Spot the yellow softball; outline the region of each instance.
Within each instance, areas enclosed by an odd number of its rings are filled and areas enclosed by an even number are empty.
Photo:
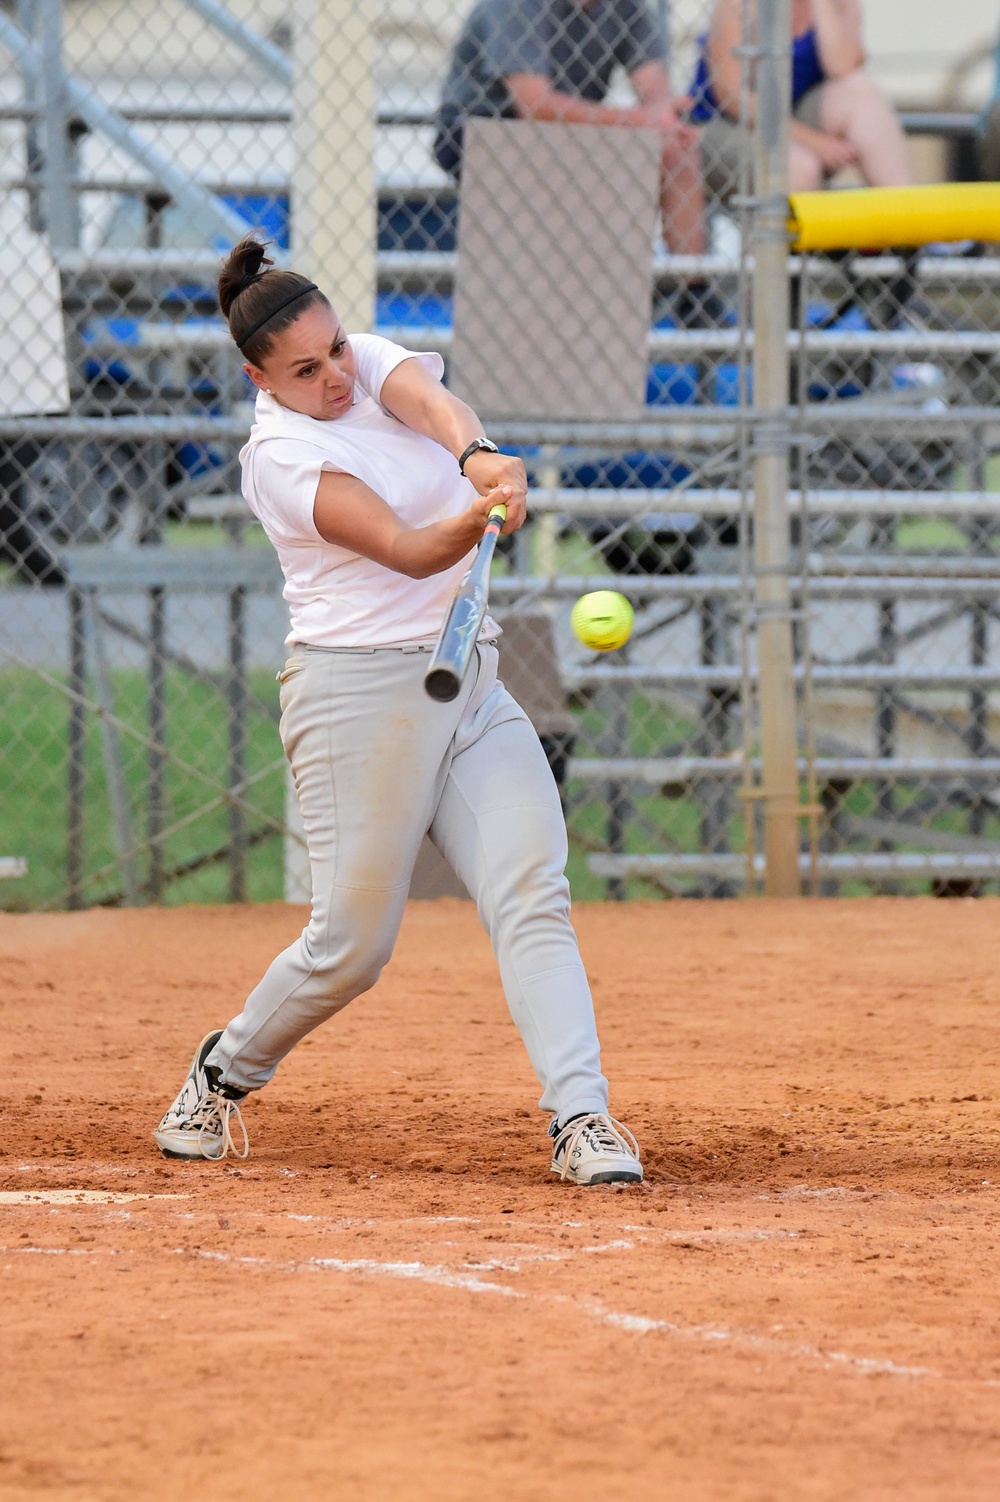
[[[575,636],[584,646],[597,651],[610,651],[620,648],[628,641],[633,627],[634,613],[631,603],[620,593],[610,590],[599,590],[584,595],[575,602],[571,614],[571,626]]]

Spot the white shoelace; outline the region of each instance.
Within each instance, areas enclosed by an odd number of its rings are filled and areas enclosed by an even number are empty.
[[[237,1159],[247,1159],[250,1150],[248,1135],[237,1101],[217,1094],[209,1099],[198,1113],[202,1118],[199,1130],[199,1143],[204,1155],[214,1161],[223,1159],[231,1152]],[[202,1145],[205,1132],[214,1133],[217,1129],[221,1137],[221,1151],[212,1155],[204,1153]],[[232,1131],[231,1121],[234,1114],[238,1122],[243,1141],[243,1151],[238,1150]]]
[[[554,1145],[553,1156],[557,1161],[562,1153],[560,1176],[564,1181],[568,1174],[572,1155],[581,1138],[588,1139],[597,1151],[621,1151],[633,1155],[637,1162],[641,1160],[638,1144],[632,1133],[621,1123],[606,1113],[593,1113],[567,1125],[559,1135]]]

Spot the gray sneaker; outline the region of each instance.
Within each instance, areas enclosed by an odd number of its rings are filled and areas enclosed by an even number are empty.
[[[591,1185],[620,1182],[642,1182],[643,1174],[638,1145],[633,1135],[619,1122],[604,1112],[575,1116],[560,1127],[555,1117],[549,1127],[549,1136],[555,1139],[551,1167],[565,1181],[580,1185]]]
[[[230,1153],[244,1160],[249,1154],[249,1141],[238,1103],[246,1094],[222,1083],[219,1070],[213,1067],[206,1068],[205,1062],[222,1035],[222,1030],[214,1030],[204,1038],[196,1051],[188,1074],[178,1095],[152,1134],[163,1155],[168,1158],[222,1160]],[[238,1149],[232,1133],[232,1117],[238,1122],[242,1138],[242,1151]]]

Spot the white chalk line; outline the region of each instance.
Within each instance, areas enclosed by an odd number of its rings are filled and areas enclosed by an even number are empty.
[[[284,1274],[330,1271],[347,1274],[415,1281],[476,1294],[486,1294],[535,1304],[569,1308],[607,1327],[639,1335],[660,1334],[708,1345],[721,1345],[782,1358],[804,1360],[869,1376],[879,1375],[912,1380],[958,1380],[989,1388],[1000,1386],[996,1379],[946,1378],[939,1370],[919,1365],[906,1365],[887,1358],[868,1357],[802,1342],[791,1342],[725,1326],[684,1325],[671,1321],[610,1310],[595,1301],[582,1302],[563,1295],[539,1294],[516,1289],[440,1265],[417,1262],[381,1262],[376,1259],[313,1258],[281,1261],[264,1256],[239,1255],[196,1248],[166,1248],[166,1254]],[[101,1256],[135,1255],[112,1248],[0,1247],[0,1255]]]
[[[923,1366],[901,1364],[886,1358],[870,1358],[827,1349],[806,1343],[792,1343],[765,1336],[721,1326],[684,1326],[668,1321],[607,1311],[600,1304],[592,1304],[587,1308],[592,1317],[602,1323],[640,1333],[662,1332],[685,1339],[691,1339],[706,1343],[725,1342],[738,1347],[762,1353],[819,1361],[825,1364],[845,1365],[864,1374],[900,1377],[941,1379],[942,1372]]]
[[[465,1216],[386,1217],[329,1216],[292,1212],[279,1212],[279,1217],[298,1223],[334,1227],[342,1230],[404,1228],[410,1235],[415,1227],[441,1225],[496,1226],[508,1231],[529,1230],[536,1235],[571,1229],[593,1230],[592,1223],[573,1221],[545,1223]],[[629,1224],[620,1228],[635,1235],[643,1243],[719,1245],[800,1239],[809,1233],[787,1228],[754,1227],[670,1229]],[[151,1193],[63,1188],[48,1190],[0,1191],[0,1204],[19,1205],[91,1206],[124,1204],[134,1201],[166,1201],[191,1200],[190,1193]],[[517,1259],[497,1257],[471,1264],[481,1269],[518,1270],[520,1263],[536,1261],[566,1261],[577,1255],[632,1248],[633,1240],[618,1240],[602,1244],[544,1251],[537,1248],[520,1254]],[[216,1222],[219,1210],[175,1211],[175,1218]],[[227,1215],[260,1220],[261,1212],[228,1207]]]

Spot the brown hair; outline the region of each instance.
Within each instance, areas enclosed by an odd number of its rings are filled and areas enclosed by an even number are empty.
[[[329,301],[314,283],[296,272],[274,269],[274,260],[266,255],[266,244],[251,233],[244,237],[229,253],[218,279],[218,299],[233,339],[248,362],[259,366],[271,350],[275,337],[294,322],[306,308],[318,303],[330,306]]]

